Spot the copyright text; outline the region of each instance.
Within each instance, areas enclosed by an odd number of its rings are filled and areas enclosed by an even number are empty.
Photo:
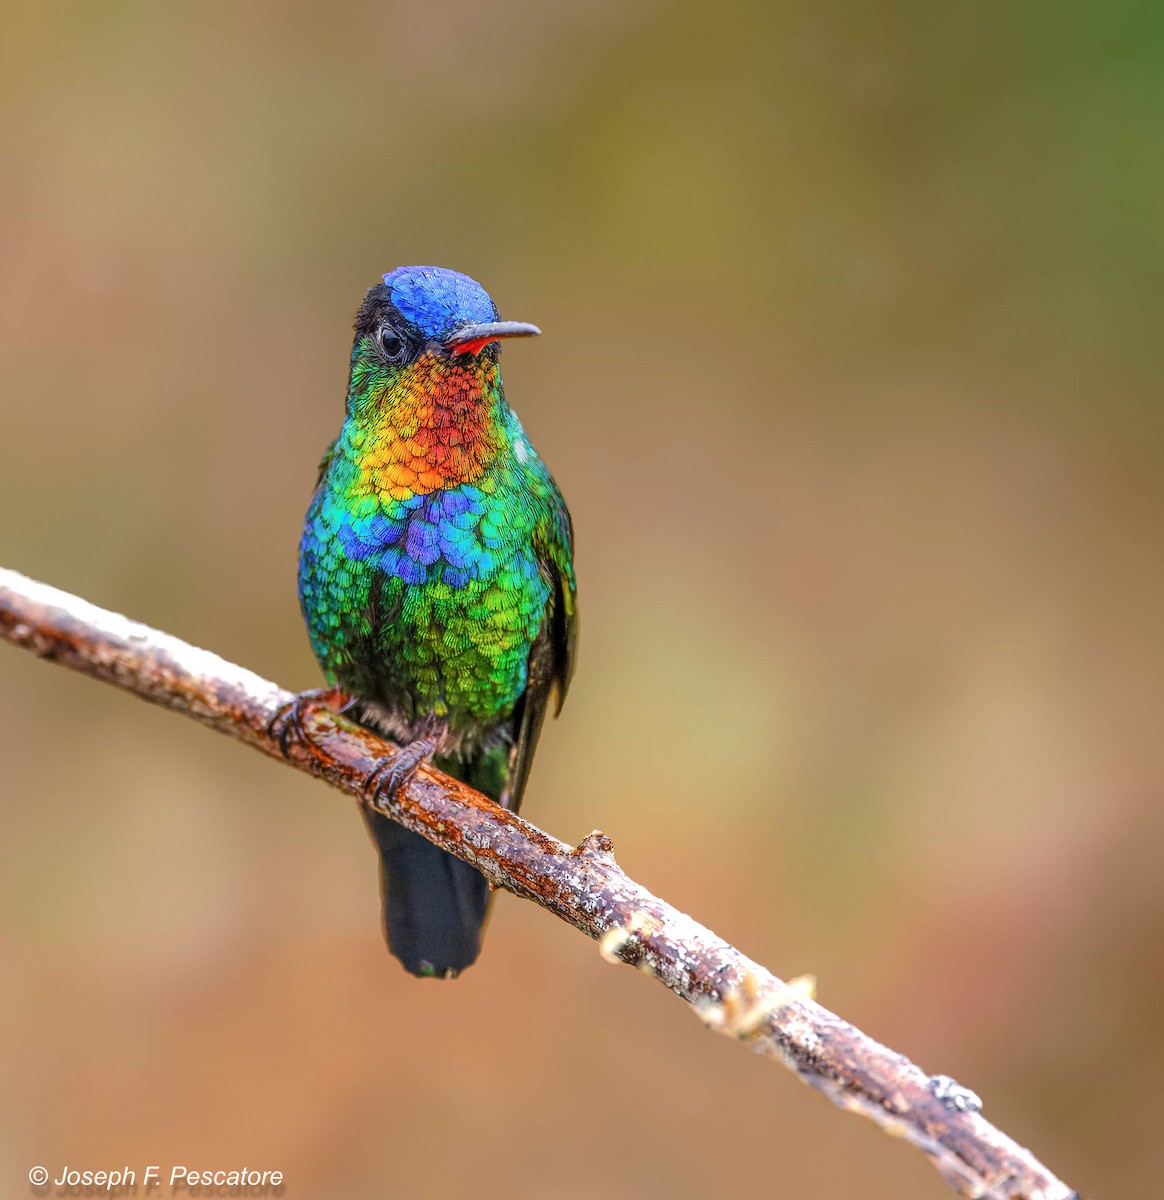
[[[281,1197],[284,1193],[284,1173],[280,1170],[246,1168],[198,1169],[179,1164],[166,1167],[152,1164],[136,1169],[127,1165],[111,1168],[81,1169],[66,1165],[54,1173],[39,1164],[28,1171],[28,1180],[39,1194],[73,1197],[173,1197],[177,1200],[233,1200],[237,1198]]]

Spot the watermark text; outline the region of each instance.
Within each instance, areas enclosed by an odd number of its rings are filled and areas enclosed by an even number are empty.
[[[160,1200],[243,1200],[284,1196],[286,1178],[281,1170],[241,1167],[214,1169],[197,1168],[182,1164],[162,1165],[152,1164],[136,1168],[126,1165],[96,1168],[78,1168],[67,1164],[53,1171],[39,1164],[28,1170],[28,1180],[36,1194],[63,1197],[142,1197]]]

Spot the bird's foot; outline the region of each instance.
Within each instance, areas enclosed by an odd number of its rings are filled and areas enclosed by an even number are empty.
[[[312,689],[299,693],[288,703],[280,707],[267,726],[267,734],[278,741],[282,754],[287,757],[292,740],[308,746],[312,743],[302,723],[308,710],[314,707],[322,707],[336,715],[343,714],[353,707],[357,701],[336,688],[325,689]]]
[[[364,781],[365,803],[374,810],[385,811],[384,797],[395,798],[414,778],[421,764],[430,759],[439,750],[444,739],[444,729],[437,729],[408,743],[390,758],[380,759]]]

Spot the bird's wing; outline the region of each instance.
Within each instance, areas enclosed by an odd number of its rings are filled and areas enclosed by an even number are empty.
[[[330,466],[335,453],[335,449],[339,439],[335,438],[327,447],[320,461],[316,483],[313,492],[318,490],[324,479]]]
[[[576,591],[572,557],[573,533],[570,515],[560,497],[556,494],[553,514],[535,532],[535,547],[541,572],[551,588],[545,616],[528,659],[526,688],[514,714],[514,738],[508,778],[501,803],[516,812],[521,803],[544,718],[552,696],[555,716],[560,712],[574,670],[577,635]]]

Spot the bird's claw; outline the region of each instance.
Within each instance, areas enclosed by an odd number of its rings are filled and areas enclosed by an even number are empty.
[[[334,689],[311,689],[295,695],[292,700],[280,707],[267,726],[267,735],[278,741],[282,755],[288,757],[290,744],[293,740],[307,746],[311,746],[311,740],[306,731],[303,724],[307,711],[312,707],[321,706],[336,715],[346,712],[355,704],[354,699]]]
[[[434,739],[426,738],[414,741],[403,747],[393,757],[380,759],[364,781],[365,802],[372,808],[382,812],[387,811],[383,797],[395,798],[405,789],[415,776],[422,762],[435,754],[438,742]]]

